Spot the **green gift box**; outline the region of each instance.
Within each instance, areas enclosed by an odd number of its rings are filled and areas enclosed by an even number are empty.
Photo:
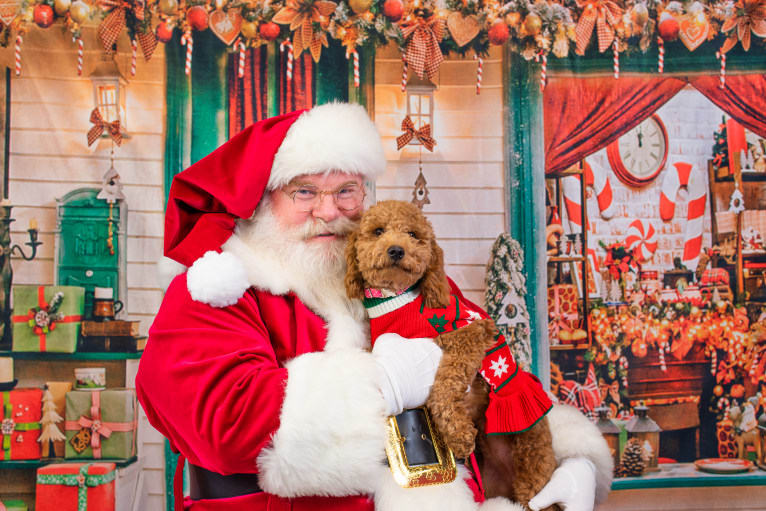
[[[28,511],[28,508],[24,501],[20,500],[0,500],[6,511]]]
[[[84,308],[85,288],[73,286],[39,286],[17,285],[13,287],[13,312],[12,319],[13,331],[12,350],[22,352],[55,352],[74,353],[76,349]]]
[[[66,436],[65,459],[127,459],[136,455],[137,411],[136,393],[134,389],[109,389],[92,391],[76,390],[66,393],[65,432]]]

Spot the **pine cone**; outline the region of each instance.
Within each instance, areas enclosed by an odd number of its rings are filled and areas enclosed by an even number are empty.
[[[615,472],[615,477],[632,477],[641,476],[646,466],[644,450],[638,439],[632,438],[627,443],[623,452],[621,461]]]

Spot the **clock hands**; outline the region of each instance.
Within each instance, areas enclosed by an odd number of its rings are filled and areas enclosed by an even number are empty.
[[[639,123],[637,135],[638,143],[638,147],[641,148],[642,146],[642,142],[643,136],[641,126]]]

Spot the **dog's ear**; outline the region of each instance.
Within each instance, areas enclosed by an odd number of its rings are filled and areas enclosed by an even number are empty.
[[[364,299],[364,280],[358,267],[356,242],[360,231],[356,230],[347,235],[347,242],[345,250],[345,255],[347,267],[344,283],[348,298],[355,299]]]
[[[420,288],[424,301],[426,307],[433,308],[441,308],[445,307],[449,304],[450,296],[450,287],[444,269],[444,260],[443,251],[433,239],[431,241],[431,258],[425,273],[421,281]]]

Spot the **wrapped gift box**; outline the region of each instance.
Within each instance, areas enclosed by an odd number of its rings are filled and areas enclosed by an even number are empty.
[[[4,500],[0,499],[0,505],[1,503],[0,509],[7,511],[28,511],[28,507],[24,501],[20,500]]]
[[[12,351],[29,352],[57,352],[72,353],[76,350],[84,308],[85,288],[73,286],[33,286],[15,285],[13,289],[13,311],[12,316],[13,332]]]
[[[66,393],[72,390],[72,382],[62,382],[50,381],[45,383],[53,397],[56,412],[61,418],[65,417]],[[65,451],[65,441],[56,441],[52,442],[45,442],[42,446],[42,458],[63,458]],[[64,424],[59,422],[57,426],[63,432]]]
[[[42,390],[33,388],[25,389],[21,388],[2,392],[2,424],[0,432],[2,440],[2,450],[0,454],[0,460],[20,460],[39,459],[41,455],[41,449],[38,440],[41,430]]]
[[[128,459],[136,454],[137,403],[134,389],[108,389],[91,391],[77,390],[71,391],[66,394],[65,432],[67,439],[65,447],[65,458],[70,459]]]
[[[727,270],[723,268],[710,268],[703,271],[700,282],[701,287],[724,285],[727,286],[730,284],[730,276]]]
[[[37,471],[35,506],[36,511],[115,511],[115,482],[116,472],[114,463],[61,463],[40,467]]]
[[[548,288],[549,339],[561,339],[560,330],[570,331],[578,328],[580,323],[577,294],[577,289],[574,285],[568,284],[562,285],[554,285]],[[563,339],[562,342],[568,342]]]

